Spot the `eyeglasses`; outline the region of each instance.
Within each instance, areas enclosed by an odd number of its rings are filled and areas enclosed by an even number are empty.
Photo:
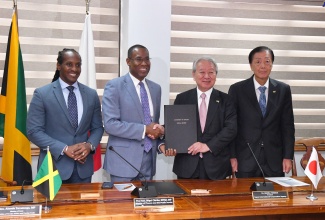
[[[140,63],[144,62],[148,64],[149,63],[150,63],[151,58],[147,57],[146,58],[138,57],[133,59],[131,58],[128,59],[135,61],[134,62],[142,64]]]

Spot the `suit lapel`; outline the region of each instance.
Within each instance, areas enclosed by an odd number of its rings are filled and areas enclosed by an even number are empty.
[[[245,91],[246,95],[248,98],[249,103],[254,107],[258,114],[262,117],[262,112],[259,105],[257,98],[254,84],[253,80],[254,74],[252,77],[248,79],[246,84],[248,84],[244,86],[248,89],[244,89],[243,91]]]
[[[219,110],[219,106],[221,102],[221,97],[220,99],[219,92],[217,90],[213,89],[210,97],[208,110],[207,115],[205,127],[205,131],[209,126],[216,114]]]
[[[82,123],[84,123],[85,117],[87,114],[87,108],[88,110],[87,106],[89,106],[89,102],[88,97],[85,90],[85,86],[81,84],[78,81],[78,85],[82,100],[83,104],[83,114],[82,116],[79,124],[77,130],[78,130],[80,126],[81,128]]]
[[[278,94],[277,84],[274,80],[270,78],[269,80],[269,84],[268,97],[266,113],[265,117],[266,117],[270,114],[277,104],[277,100]]]
[[[128,75],[131,73],[129,73],[124,76],[124,85],[127,92],[128,92],[134,103],[135,108],[138,112],[140,116],[143,123],[144,123],[144,117],[142,109],[142,106],[140,100],[133,82],[130,76]]]
[[[195,88],[191,90],[186,103],[187,104],[195,105],[197,110],[197,129],[199,136],[202,136],[202,132],[200,124],[200,119],[199,112],[198,99],[197,88]]]
[[[156,118],[157,109],[156,111],[155,107],[160,105],[157,103],[157,99],[156,98],[154,98],[158,96],[157,92],[154,88],[152,82],[150,80],[146,80],[146,81],[149,91],[150,94],[153,107],[153,117],[154,121],[159,121],[159,118]]]

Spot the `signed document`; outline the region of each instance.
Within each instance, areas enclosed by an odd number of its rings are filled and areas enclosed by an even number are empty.
[[[166,149],[171,148],[176,149],[177,153],[188,153],[188,149],[193,143],[197,142],[197,109],[196,105],[165,105],[164,108],[165,132],[165,141]]]
[[[293,178],[287,177],[269,177],[267,178],[266,179],[274,182],[282,186],[287,187],[306,186],[310,185],[310,184],[297,180]]]

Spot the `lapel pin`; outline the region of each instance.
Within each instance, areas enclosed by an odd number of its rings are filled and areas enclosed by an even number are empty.
[[[217,103],[219,103],[219,100],[216,100]]]
[[[276,93],[275,89],[273,92],[274,93]]]

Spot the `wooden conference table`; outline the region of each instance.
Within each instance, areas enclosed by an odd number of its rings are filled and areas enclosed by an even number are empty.
[[[133,207],[133,197],[129,191],[117,191],[115,188],[102,190],[101,183],[62,185],[61,189],[53,201],[48,203],[52,208],[49,213],[42,213],[41,217],[35,217],[35,219],[125,219],[202,219],[200,218],[211,219],[217,218],[224,219],[293,219],[297,220],[304,219],[325,219],[325,178],[322,178],[317,189],[313,192],[319,199],[313,202],[306,199],[306,196],[310,194],[311,190],[311,186],[296,187],[282,187],[274,182],[275,191],[288,191],[290,199],[254,201],[249,188],[254,181],[261,181],[261,179],[253,179],[231,179],[215,181],[201,180],[174,180],[174,182],[184,190],[188,194],[182,195],[163,195],[163,197],[173,196],[175,200],[175,210],[172,212],[148,212],[144,211],[136,212]],[[209,195],[191,195],[190,190],[199,188],[211,190]],[[33,204],[44,204],[45,198],[34,189],[34,200]],[[20,189],[20,187],[2,187],[0,190],[5,191]],[[310,183],[310,180],[306,177],[294,177],[304,182]],[[86,195],[97,195],[96,198],[81,198]],[[0,203],[0,206],[9,205],[9,201]],[[140,186],[140,182],[136,182],[135,185]],[[28,219],[34,219],[29,216]],[[32,187],[26,186],[27,189]]]

